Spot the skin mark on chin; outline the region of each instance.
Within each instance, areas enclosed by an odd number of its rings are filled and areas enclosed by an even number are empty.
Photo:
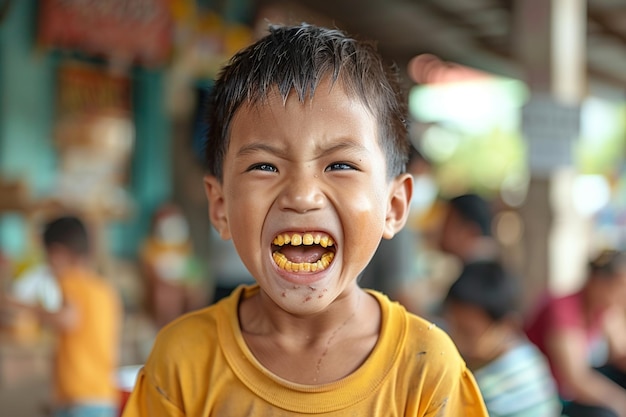
[[[313,299],[313,295],[318,292],[318,288],[312,286],[308,286],[308,288],[311,292],[311,294],[306,296],[303,300],[302,302],[305,303],[309,302]],[[320,299],[324,297],[328,290],[327,288],[323,288],[315,298]]]
[[[306,303],[312,300],[314,295],[316,294],[316,298],[319,299],[323,298],[326,294],[328,290],[326,287],[320,290],[318,288],[311,286],[307,286],[307,288],[311,293],[303,298],[302,303]],[[285,290],[280,293],[282,298],[287,298],[289,295],[289,290]],[[301,288],[301,286],[295,285],[290,289],[297,290]]]

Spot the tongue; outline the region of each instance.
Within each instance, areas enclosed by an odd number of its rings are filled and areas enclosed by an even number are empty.
[[[318,261],[321,257],[327,250],[319,246],[285,246],[280,249],[280,251],[286,258],[292,262],[297,263],[314,263]]]

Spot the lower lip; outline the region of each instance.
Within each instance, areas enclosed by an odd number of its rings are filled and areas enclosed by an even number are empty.
[[[318,272],[313,272],[297,273],[289,272],[279,267],[274,263],[272,258],[273,266],[277,272],[283,279],[291,284],[300,285],[308,285],[319,282],[328,276],[328,272],[330,271],[334,264],[334,262],[330,264],[327,268],[322,271]]]

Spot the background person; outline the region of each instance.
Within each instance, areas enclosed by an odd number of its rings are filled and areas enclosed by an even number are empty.
[[[557,297],[546,296],[531,314],[526,325],[526,332],[529,338],[547,357],[558,385],[560,395],[564,403],[564,414],[570,417],[605,416],[626,417],[626,395],[623,360],[626,356],[626,253],[614,250],[605,250],[590,262],[588,277],[581,289],[572,294]]]
[[[180,207],[172,203],[165,203],[154,213],[150,233],[143,242],[140,254],[139,262],[145,285],[146,293],[146,306],[149,314],[158,329],[183,314],[192,310],[206,306],[209,298],[207,287],[204,277],[204,271],[194,251],[191,239],[188,222]]]
[[[526,337],[522,329],[522,320],[518,307],[520,303],[518,282],[504,268],[501,264],[495,261],[482,261],[469,264],[450,288],[444,302],[444,316],[451,336],[475,377],[491,417],[555,417],[560,415],[561,407],[555,383],[545,357]]]
[[[492,227],[493,213],[488,201],[476,193],[467,193],[450,198],[446,203],[447,208],[443,218],[438,243],[440,250],[455,257],[463,266],[486,260],[496,260],[499,256],[499,249],[497,241],[492,236]]]
[[[62,297],[61,308],[52,312],[41,306],[28,305],[11,298],[4,298],[5,308],[30,310],[44,324],[56,330],[56,346],[54,357],[52,386],[54,417],[112,417],[117,415],[119,396],[115,380],[119,357],[122,305],[117,291],[95,271],[90,261],[90,242],[86,227],[78,217],[64,216],[51,221],[44,226],[43,239],[48,265],[60,288]]]

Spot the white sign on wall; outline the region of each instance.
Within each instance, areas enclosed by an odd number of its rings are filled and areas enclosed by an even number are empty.
[[[558,102],[551,96],[547,94],[533,94],[527,103],[522,109],[522,132],[528,146],[528,161],[531,172],[534,176],[547,177],[557,168],[571,166],[573,162],[573,147],[579,136],[580,128],[580,117],[581,113],[579,105],[566,105]]]

